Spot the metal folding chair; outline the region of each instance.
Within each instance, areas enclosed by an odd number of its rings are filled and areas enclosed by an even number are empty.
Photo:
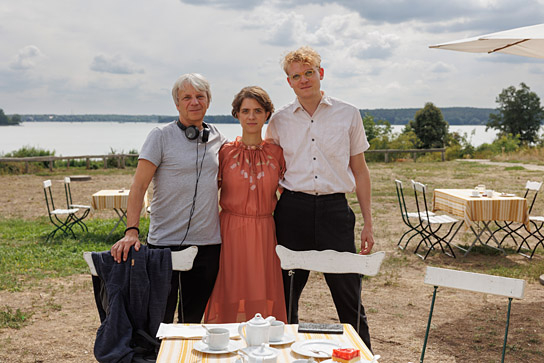
[[[59,209],[55,208],[52,191],[52,185],[51,180],[47,180],[43,182],[45,199],[47,207],[48,212],[48,216],[51,222],[55,227],[55,229],[49,233],[46,239],[46,243],[51,237],[52,239],[58,230],[62,231],[66,235],[68,235],[68,231],[75,239],[75,235],[72,229],[73,225],[77,220],[76,213],[80,210],[77,208]]]
[[[416,202],[417,213],[422,229],[421,229],[423,237],[415,249],[414,253],[424,260],[425,260],[431,251],[438,245],[443,253],[451,257],[456,258],[450,243],[460,228],[462,223],[454,230],[455,225],[458,224],[459,220],[447,215],[432,215],[429,211],[426,197],[427,189],[426,185],[412,180],[411,182],[414,190],[414,194]],[[427,251],[424,256],[418,253],[419,248],[424,242],[428,246]],[[442,227],[450,224],[450,227],[445,234],[439,234]],[[444,248],[445,243],[446,249]]]
[[[75,215],[77,219],[74,224],[76,224],[80,226],[82,230],[88,232],[88,228],[83,221],[89,214],[92,206],[86,205],[74,204],[72,200],[71,187],[71,181],[70,177],[65,177],[64,180],[65,193],[66,195],[67,208],[73,208],[77,209],[82,210],[82,214],[79,216]]]
[[[517,252],[531,260],[540,244],[544,248],[544,236],[543,231],[544,225],[544,216],[530,216],[534,203],[536,199],[537,190],[534,197],[528,212],[529,214],[529,220],[532,227],[530,231],[523,225],[521,226],[525,227],[526,231],[528,234],[522,241],[519,246]],[[530,255],[521,252],[522,248],[525,244],[530,252],[531,248],[527,241],[528,239],[533,237],[536,238],[537,242],[532,251]],[[534,188],[536,189],[538,183],[538,190],[543,183],[531,182],[534,183]]]
[[[510,237],[518,248],[518,253],[525,243],[530,251],[531,247],[526,243],[527,236],[520,235],[519,231],[523,229],[526,226],[523,224],[519,224],[515,222],[511,221],[499,222],[501,221],[496,221],[494,223],[498,228],[494,232],[488,239],[486,242],[495,237],[493,236],[501,231],[507,232],[506,233],[499,242],[499,246],[502,246],[502,244],[506,238]],[[542,182],[527,181],[525,188],[525,192],[523,198],[531,200],[528,210],[528,214],[530,215],[536,200],[537,196],[542,185]],[[521,239],[521,243],[519,245],[515,237],[516,236]],[[538,217],[536,217],[536,221],[538,221]]]
[[[370,255],[362,255],[346,252],[339,252],[331,250],[319,251],[314,250],[304,251],[294,251],[280,245],[276,245],[276,252],[280,260],[282,270],[289,270],[291,282],[290,286],[292,289],[295,271],[295,269],[299,269],[327,273],[334,273],[338,274],[345,273],[354,273],[359,274],[360,279],[359,288],[359,296],[357,317],[360,315],[362,283],[363,275],[370,276],[374,276],[378,274],[381,265],[385,256],[385,252],[381,251]],[[292,290],[289,297],[287,321],[291,324],[292,302]],[[358,334],[360,329],[359,318],[356,329]]]
[[[446,287],[488,294],[503,296],[508,298],[508,306],[504,339],[501,362],[504,362],[509,325],[512,298],[523,299],[526,282],[523,280],[483,274],[432,267],[427,267],[424,283],[434,286],[434,290],[430,310],[424,341],[423,347],[419,363],[423,363],[430,329],[432,316],[438,287]]]
[[[415,212],[408,212],[407,204],[406,203],[403,192],[403,183],[399,180],[395,180],[396,191],[402,220],[409,229],[403,233],[397,244],[400,249],[405,250],[408,244],[412,238],[418,235],[423,239],[425,237],[422,233],[422,227],[421,223],[419,219],[419,213]],[[408,239],[402,247],[401,245],[402,241],[404,237],[410,234],[411,232],[412,234]],[[428,212],[429,216],[435,216],[435,213],[431,212]]]

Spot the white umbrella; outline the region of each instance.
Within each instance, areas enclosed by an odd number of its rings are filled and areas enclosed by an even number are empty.
[[[544,23],[538,25],[523,27],[460,40],[429,46],[432,48],[452,50],[477,53],[492,53],[497,52],[516,55],[539,58],[544,58]]]

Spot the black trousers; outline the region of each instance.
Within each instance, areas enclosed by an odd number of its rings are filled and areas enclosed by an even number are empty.
[[[276,207],[274,214],[278,244],[297,251],[308,250],[323,250],[330,249],[342,252],[356,252],[354,237],[355,216],[348,204],[344,194],[337,194],[317,196],[303,193],[284,190]],[[360,336],[369,349],[371,349],[369,329],[364,308],[361,304],[361,315],[357,315],[359,299],[359,289],[360,279],[358,274],[324,274],[334,302],[340,322],[350,324],[356,328],[358,319],[360,323]],[[298,303],[302,292],[308,279],[309,271],[303,270],[295,270],[293,285],[292,310],[291,323],[298,323]],[[289,306],[289,299],[291,288],[291,278],[287,271],[283,271],[283,277],[286,306]]]
[[[172,276],[170,293],[168,299],[163,323],[172,323],[178,303],[180,280],[181,276],[181,289],[183,308],[183,312],[178,311],[178,322],[182,322],[182,315],[184,323],[201,323],[204,312],[215,283],[219,267],[219,263],[221,245],[198,246],[198,252],[193,264],[193,268],[188,271],[173,271]],[[157,246],[148,244],[148,248],[169,248],[173,251],[181,251],[191,246],[167,246],[169,247]]]

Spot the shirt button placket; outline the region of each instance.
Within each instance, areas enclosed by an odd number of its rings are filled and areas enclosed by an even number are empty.
[[[314,177],[314,190],[317,192],[314,194],[318,195],[317,190],[318,192],[318,176],[317,174],[318,166],[317,162],[315,162],[317,160],[316,156],[313,156],[312,159],[314,162],[312,165]],[[313,131],[314,120],[312,118],[310,121],[310,129],[312,137],[311,139],[312,143],[311,147],[312,153],[312,155],[317,155],[317,149],[316,140]]]

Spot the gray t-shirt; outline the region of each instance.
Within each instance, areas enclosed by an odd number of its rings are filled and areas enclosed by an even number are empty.
[[[153,178],[153,196],[151,204],[150,224],[148,238],[149,243],[159,246],[170,246],[179,245],[183,240],[186,233],[195,194],[195,184],[197,189],[193,214],[190,221],[190,227],[183,245],[209,245],[221,243],[218,212],[218,186],[217,182],[218,162],[218,154],[220,147],[228,140],[212,125],[208,125],[210,133],[208,143],[203,143],[199,140],[189,140],[174,121],[164,126],[154,128],[149,134],[140,152],[139,159],[145,159],[156,165],[157,169]]]

